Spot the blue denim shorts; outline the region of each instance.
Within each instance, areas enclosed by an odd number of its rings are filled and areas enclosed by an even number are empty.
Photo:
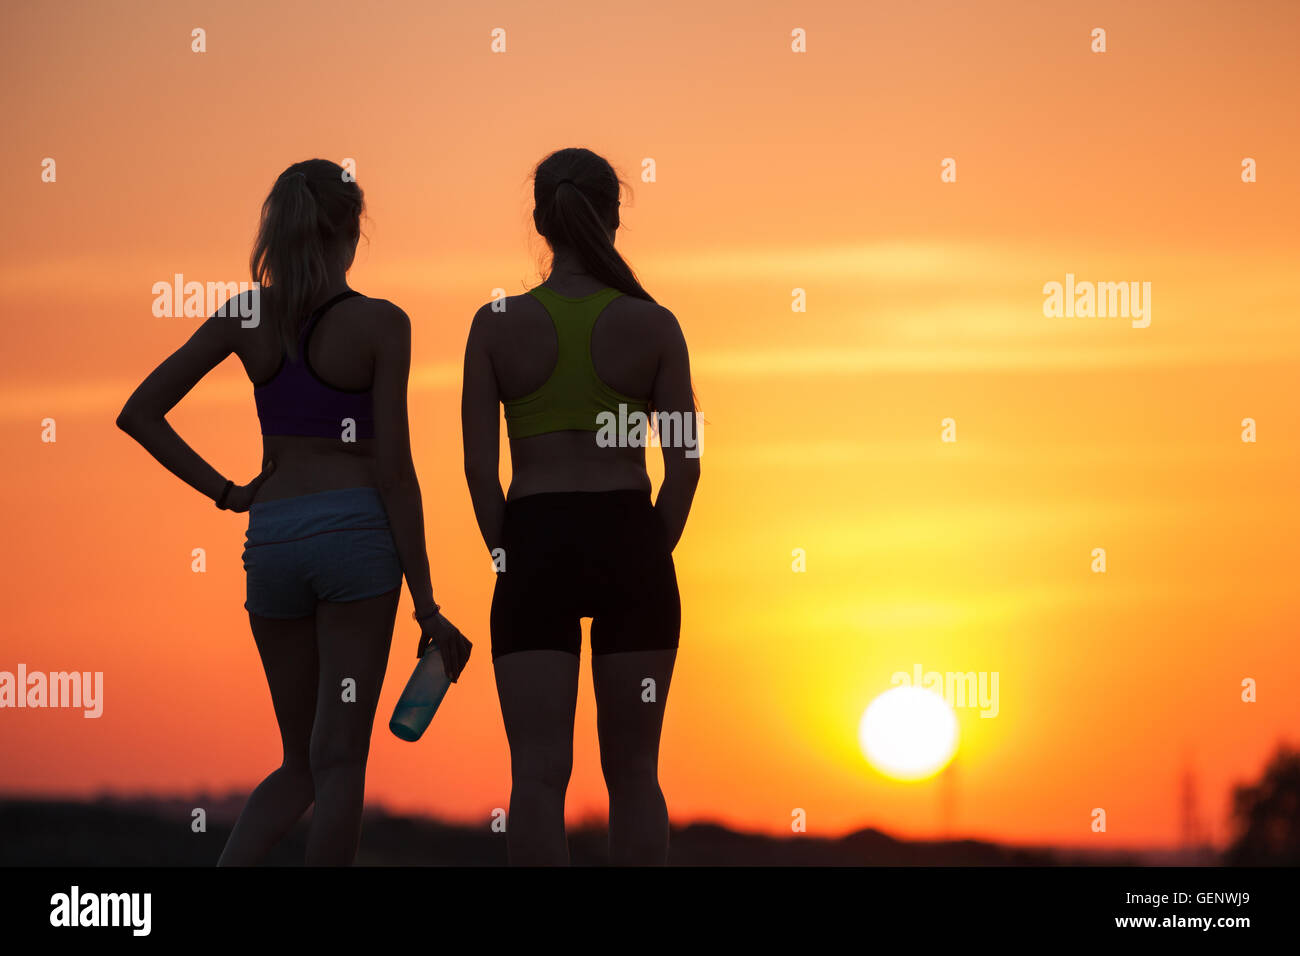
[[[247,611],[268,618],[289,619],[313,616],[318,601],[347,602],[380,595],[401,587],[402,571],[382,499],[376,489],[362,486],[252,504],[242,562],[247,574]]]

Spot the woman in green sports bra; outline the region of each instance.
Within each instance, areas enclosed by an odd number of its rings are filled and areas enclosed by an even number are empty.
[[[480,529],[498,574],[491,614],[492,656],[511,756],[512,788],[507,835],[512,864],[567,864],[564,800],[570,773],[583,617],[590,617],[592,663],[602,767],[610,798],[609,851],[611,864],[663,864],[668,858],[668,813],[657,775],[660,732],[678,644],[681,611],[672,553],[684,529],[700,473],[698,435],[686,344],[674,315],[651,299],[615,248],[621,182],[608,162],[587,149],[564,149],[547,156],[534,171],[534,223],[553,253],[548,279],[528,293],[482,307],[474,317],[466,347],[462,415],[466,475]],[[653,504],[645,460],[650,415],[659,425],[665,477]],[[500,406],[504,405],[513,476],[504,493],[498,475]]]

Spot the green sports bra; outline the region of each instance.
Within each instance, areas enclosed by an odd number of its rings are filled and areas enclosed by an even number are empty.
[[[623,293],[611,287],[578,299],[562,296],[547,288],[539,286],[527,292],[541,303],[552,320],[557,335],[557,360],[551,375],[541,387],[518,399],[503,401],[508,437],[515,439],[564,430],[599,431],[601,426],[596,417],[607,410],[618,417],[620,404],[626,406],[626,413],[647,412],[647,402],[626,396],[609,387],[597,375],[590,353],[591,335],[597,319],[606,306]]]

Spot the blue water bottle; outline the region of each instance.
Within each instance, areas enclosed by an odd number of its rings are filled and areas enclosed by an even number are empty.
[[[446,676],[441,655],[436,646],[430,645],[418,662],[397,703],[389,724],[390,730],[400,739],[412,742],[418,740],[427,728],[450,686],[450,682]]]
[[[395,707],[389,726],[393,734],[404,741],[413,742],[418,740],[428,727],[436,711],[446,694],[450,684],[445,672],[442,656],[436,644],[429,640]]]

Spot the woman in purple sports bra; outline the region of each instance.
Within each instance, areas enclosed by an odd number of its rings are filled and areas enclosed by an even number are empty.
[[[314,805],[305,861],[310,865],[350,865],[358,846],[370,736],[389,652],[402,579],[406,579],[421,628],[420,651],[436,645],[450,679],[456,680],[469,657],[470,644],[440,612],[434,600],[424,537],[421,495],[411,457],[406,400],[411,347],[409,318],[398,306],[350,290],[345,279],[355,256],[364,204],[362,191],[336,163],[317,158],[292,165],[279,176],[264,203],[250,268],[261,289],[226,303],[134,390],[117,423],[170,471],[226,510],[250,513],[243,561],[247,574],[246,608],[271,692],[283,746],[283,762],[254,789],[221,855],[220,865],[254,865]],[[250,483],[238,485],[224,477],[180,438],[164,417],[208,372],[234,353],[251,379],[263,437],[263,469]],[[343,693],[345,681],[355,681],[354,697]]]

